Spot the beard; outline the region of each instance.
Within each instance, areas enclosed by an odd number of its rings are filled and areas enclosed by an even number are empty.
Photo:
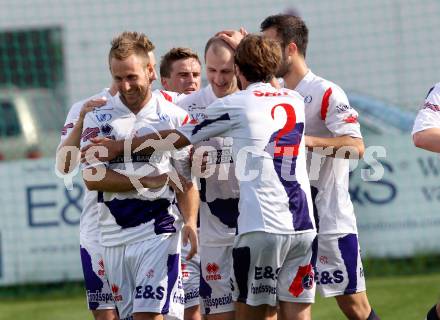
[[[239,90],[243,90],[243,87],[241,82],[238,76],[236,78],[237,82],[237,86]]]
[[[121,100],[127,107],[132,108],[137,108],[142,107],[148,95],[148,87],[138,87],[129,94],[121,92],[120,91]]]
[[[275,75],[277,78],[281,78],[285,76],[289,71],[291,64],[285,60],[283,60],[280,66]]]

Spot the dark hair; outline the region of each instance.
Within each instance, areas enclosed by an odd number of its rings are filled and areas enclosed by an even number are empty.
[[[308,29],[304,21],[300,17],[292,15],[286,14],[278,14],[267,17],[261,24],[260,27],[261,31],[264,31],[270,28],[275,28],[278,36],[280,37],[282,41],[281,45],[283,49],[291,42],[295,43],[297,47],[299,52],[305,57],[307,48],[308,40]]]
[[[267,82],[271,80],[280,66],[282,59],[282,53],[281,48],[278,42],[270,39],[261,35],[248,34],[239,44],[234,54],[235,63],[239,68],[246,80],[252,83],[255,82]]]
[[[189,48],[176,47],[178,48],[173,48],[166,53],[161,59],[160,66],[160,76],[168,78],[171,74],[173,62],[184,59],[194,58],[199,64],[201,67],[201,63],[197,53],[194,52]]]

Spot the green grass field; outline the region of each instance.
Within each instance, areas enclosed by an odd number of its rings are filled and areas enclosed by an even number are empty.
[[[427,311],[439,297],[440,289],[440,274],[435,274],[425,275],[390,277],[381,278],[377,277],[372,278],[367,281],[369,299],[380,317],[385,320],[423,319]],[[92,319],[91,315],[86,309],[84,294],[80,285],[76,284],[66,286],[60,289],[50,290],[45,289],[38,293],[36,288],[18,295],[22,298],[5,297],[5,294],[0,295],[0,319],[29,320],[50,320],[61,319],[65,320]],[[323,299],[319,297],[313,308],[313,319],[322,320],[345,319],[339,310],[334,299]]]

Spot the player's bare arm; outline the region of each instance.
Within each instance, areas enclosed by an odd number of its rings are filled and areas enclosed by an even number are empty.
[[[164,130],[157,133],[132,138],[131,149],[132,153],[147,154],[151,154],[155,151],[166,151],[170,150],[170,145],[173,145],[177,150],[191,144],[186,137],[176,130]],[[113,140],[106,138],[93,138],[90,145],[88,145],[81,150],[81,162],[87,162],[87,157],[93,154],[98,161],[109,161],[124,153],[124,140]],[[104,147],[108,152],[106,155],[94,153],[92,147]],[[141,150],[136,150],[140,148],[141,146]]]
[[[126,192],[135,190],[135,187],[128,176],[107,168],[103,165],[100,165],[100,169],[98,166],[84,169],[83,174],[84,181],[88,189],[93,191],[112,192]],[[166,184],[170,185],[178,194],[181,192],[185,192],[193,185],[180,175],[178,175],[180,181],[181,187],[177,186],[171,179],[168,179],[168,174],[161,174],[161,175],[150,177],[152,176],[137,178],[136,179],[141,183],[144,188],[150,188],[154,189],[163,187]],[[103,170],[104,176],[100,179],[93,179],[97,174],[99,169]]]
[[[343,136],[327,138],[323,137],[309,136],[305,136],[305,143],[307,148],[311,151],[316,151],[313,149],[318,147],[328,149],[328,148],[332,149],[332,153],[328,154],[326,151],[326,155],[331,156],[343,157],[347,159],[350,158],[356,157],[360,160],[362,158],[365,150],[363,139],[359,138],[352,137],[347,135],[343,135]],[[343,148],[348,151],[340,154],[337,151]]]
[[[105,105],[107,101],[104,97],[99,99],[93,99],[85,103],[82,108],[79,115],[78,119],[73,128],[64,141],[60,145],[57,150],[56,156],[57,170],[62,173],[67,174],[71,172],[79,163],[79,158],[80,139],[83,127],[84,120],[85,116],[88,112],[93,111],[97,107]],[[75,147],[73,148],[66,148],[68,147]]]
[[[413,138],[414,145],[419,148],[421,148],[430,151],[440,153],[440,128],[430,128],[414,133]]]
[[[198,191],[194,185],[192,185],[184,192],[176,193],[176,197],[179,205],[179,208],[183,216],[185,222],[182,231],[182,239],[183,245],[186,245],[189,241],[191,245],[191,249],[187,255],[186,260],[190,260],[198,251],[197,228],[197,220],[199,205],[200,200]]]

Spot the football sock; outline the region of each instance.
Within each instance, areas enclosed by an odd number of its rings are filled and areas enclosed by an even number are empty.
[[[427,320],[440,320],[438,316],[437,317],[436,305],[434,305],[429,311],[427,315]]]
[[[371,309],[371,311],[367,319],[365,320],[380,320],[380,319],[375,313],[373,309]]]

